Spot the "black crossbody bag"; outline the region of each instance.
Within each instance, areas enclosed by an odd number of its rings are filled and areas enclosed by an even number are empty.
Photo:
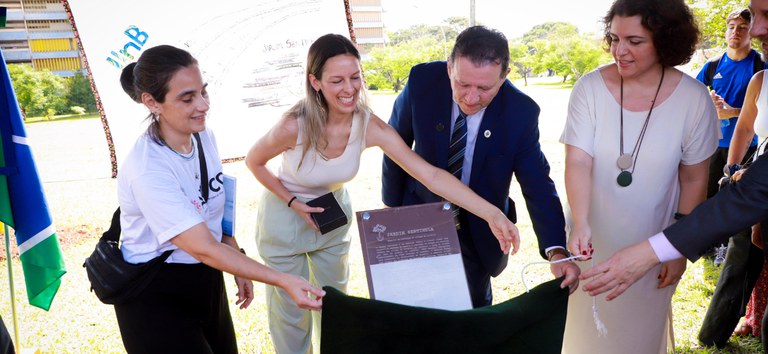
[[[126,262],[119,247],[119,241],[121,232],[120,219],[120,207],[114,212],[109,229],[103,233],[91,255],[85,259],[84,266],[91,285],[91,290],[96,294],[100,301],[106,304],[122,304],[135,297],[147,287],[156,275],[164,261],[169,257],[173,250],[166,251],[159,256],[144,263],[134,264]],[[201,140],[197,132],[194,136],[198,146],[199,158],[201,173],[201,192],[205,203],[208,199],[207,174],[207,167]]]

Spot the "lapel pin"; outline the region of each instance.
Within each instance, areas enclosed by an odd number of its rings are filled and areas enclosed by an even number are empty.
[[[491,131],[489,130],[485,130],[484,133],[484,137],[486,138],[490,138],[491,134]]]
[[[439,132],[442,132],[444,129],[445,128],[443,124],[442,123],[438,123],[436,126],[436,130]]]

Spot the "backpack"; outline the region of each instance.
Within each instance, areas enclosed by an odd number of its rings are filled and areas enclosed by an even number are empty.
[[[713,82],[713,78],[716,72],[718,66],[722,58],[723,54],[721,54],[708,60],[708,66],[705,75],[705,81],[708,85],[711,89]],[[760,54],[758,54],[753,57],[753,74],[759,72],[765,68]]]

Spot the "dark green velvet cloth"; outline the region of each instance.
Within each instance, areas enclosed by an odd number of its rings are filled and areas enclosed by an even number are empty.
[[[432,353],[560,353],[567,311],[568,289],[560,289],[561,278],[541,284],[529,292],[494,306],[463,311],[450,311],[400,305],[386,302],[348,296],[331,287],[323,288],[327,293],[323,300],[321,346],[321,354]]]

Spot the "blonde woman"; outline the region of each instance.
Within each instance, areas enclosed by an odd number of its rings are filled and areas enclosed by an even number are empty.
[[[290,109],[275,126],[250,149],[245,163],[267,190],[259,204],[256,240],[259,251],[266,264],[285,272],[307,278],[318,286],[332,286],[345,292],[348,279],[349,224],[322,235],[309,214],[323,211],[309,206],[305,202],[332,191],[347,216],[352,216],[350,197],[342,185],[353,178],[358,171],[361,153],[367,147],[378,146],[391,158],[436,193],[486,220],[497,238],[503,252],[516,252],[519,242],[518,232],[514,224],[497,208],[475,194],[452,175],[427,163],[412,151],[392,128],[372,113],[366,102],[358,50],[350,40],[340,35],[328,34],[317,39],[309,48],[306,78],[306,96]],[[319,331],[319,313],[310,314],[294,305],[283,290],[268,285],[267,296],[270,330],[277,353],[312,353],[311,331]],[[282,154],[282,164],[276,174],[266,168],[267,161]]]

